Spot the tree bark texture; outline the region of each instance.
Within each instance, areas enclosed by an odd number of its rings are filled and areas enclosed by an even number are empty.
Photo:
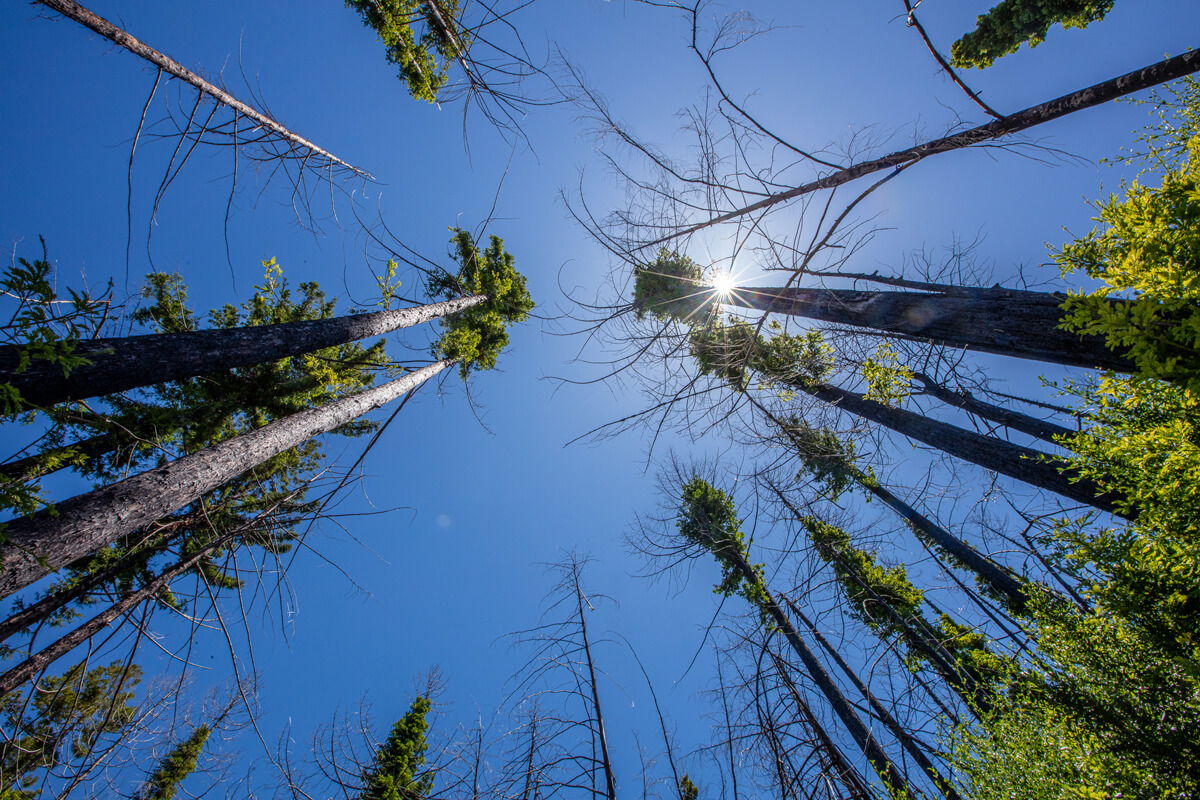
[[[53,515],[46,509],[8,523],[4,532],[9,540],[0,547],[0,598],[8,596],[56,570],[195,501],[259,463],[382,406],[412,390],[454,363],[444,359],[383,385],[304,412],[300,412],[127,479],[57,503]]]
[[[772,593],[763,586],[766,598],[765,609],[803,664],[807,673],[821,692],[882,781],[898,793],[910,788],[908,782],[861,719],[854,707],[840,690],[824,667],[802,638],[791,621],[779,606]],[[729,548],[721,554],[730,560],[745,580],[761,585],[761,579],[748,562],[734,548]]]
[[[736,289],[730,296],[729,304],[762,311],[814,319],[841,325],[868,328],[951,347],[1077,367],[1133,372],[1136,368],[1132,361],[1106,347],[1104,336],[1085,336],[1060,329],[1065,295],[990,288],[970,290],[969,294],[944,295],[935,293],[791,288]]]
[[[164,54],[148,45],[72,0],[35,0],[43,5],[79,23],[190,85],[289,142],[294,146],[303,148],[368,179],[374,179],[370,174],[344,161],[290,130],[265,114],[247,105]]]
[[[876,423],[955,457],[1026,483],[1125,518],[1131,517],[1118,510],[1113,495],[1103,493],[1096,484],[1086,479],[1073,480],[1060,469],[1068,468],[1067,463],[1035,450],[938,421],[910,411],[878,403],[859,394],[826,384],[812,386],[797,382],[789,385],[847,412]]]
[[[44,407],[67,401],[106,395],[141,387],[264,363],[377,336],[422,323],[469,308],[487,300],[483,294],[415,307],[324,319],[266,325],[77,341],[72,352],[92,362],[75,368],[65,377],[59,365],[36,359],[23,372],[17,372],[21,347],[12,345],[0,347],[0,381],[13,385],[27,404]]]
[[[969,130],[953,134],[875,159],[845,168],[793,189],[773,195],[743,208],[723,214],[656,240],[645,246],[657,246],[676,238],[755,212],[815,191],[839,186],[875,172],[912,163],[937,154],[991,141],[1162,83],[1200,71],[1200,50],[1190,50],[1180,55],[1004,117]]]
[[[927,394],[948,405],[959,408],[981,418],[1001,425],[1058,446],[1063,446],[1058,438],[1072,436],[1079,431],[1061,425],[979,400],[966,391],[955,391],[934,381],[929,377],[921,373],[913,374],[923,385],[923,394]]]

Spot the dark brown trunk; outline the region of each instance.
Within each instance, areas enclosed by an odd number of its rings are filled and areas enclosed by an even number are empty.
[[[922,144],[876,159],[845,168],[799,187],[773,195],[743,208],[726,213],[668,235],[646,245],[652,247],[695,232],[775,205],[818,190],[836,187],[875,172],[912,163],[937,154],[991,141],[1035,126],[1195,72],[1200,69],[1200,51],[1190,50],[1185,53],[1107,81],[1001,118],[984,125]]]
[[[1071,480],[1069,466],[1066,462],[1032,449],[956,427],[910,411],[882,404],[855,393],[831,385],[821,384],[814,386],[795,381],[793,387],[852,414],[874,422],[955,457],[1026,483],[1125,518],[1131,516],[1118,510],[1113,495],[1103,493],[1092,481],[1084,479]]]
[[[927,394],[946,404],[959,408],[976,416],[1053,444],[1063,446],[1058,438],[1074,436],[1078,431],[1064,426],[979,400],[966,391],[954,391],[921,373],[913,374],[923,385],[923,394]]]
[[[466,309],[487,299],[478,295],[417,307],[309,321],[81,341],[74,343],[73,353],[92,362],[75,368],[65,377],[60,365],[36,358],[24,371],[17,373],[21,348],[13,345],[0,347],[0,381],[13,385],[27,404],[44,407],[70,400],[79,400],[263,363],[381,335]]]
[[[60,568],[183,507],[263,461],[288,450],[313,437],[332,430],[405,394],[454,363],[445,359],[380,386],[304,412],[300,412],[127,479],[57,503],[53,514],[46,509],[6,524],[7,542],[0,547],[0,598],[8,596]]]
[[[290,130],[268,116],[247,105],[164,54],[148,45],[72,0],[36,0],[43,5],[73,20],[187,83],[265,129],[281,137],[295,147],[301,148],[348,169],[368,179],[374,179],[371,175],[351,165]]]
[[[805,667],[806,671],[826,699],[874,770],[885,784],[893,790],[890,794],[907,790],[915,795],[905,778],[862,721],[854,707],[843,694],[814,653],[810,649],[753,568],[735,548],[729,548],[721,554],[730,561],[746,581],[762,586],[765,596],[764,609],[773,620]]]
[[[926,755],[926,751],[909,732],[904,729],[861,679],[857,674],[820,632],[813,622],[809,620],[791,600],[785,597],[785,601],[793,614],[798,617],[851,682],[868,703],[876,716],[893,734],[917,764],[933,782],[948,800],[962,800],[951,783],[945,779]]]
[[[840,325],[868,328],[946,346],[1069,366],[1131,372],[1137,369],[1132,361],[1106,347],[1104,336],[1085,336],[1060,329],[1066,295],[989,288],[969,289],[960,294],[832,289],[779,288],[750,288],[733,290],[726,302],[740,307],[813,319]]]

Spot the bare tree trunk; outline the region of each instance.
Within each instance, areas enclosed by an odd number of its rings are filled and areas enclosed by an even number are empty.
[[[6,597],[58,569],[194,501],[265,460],[286,451],[319,434],[326,433],[405,394],[456,362],[444,359],[378,387],[282,419],[122,481],[57,503],[53,511],[43,510],[6,524],[7,541],[0,548],[0,597]]]
[[[836,187],[875,172],[912,163],[934,155],[990,141],[1067,115],[1195,72],[1200,70],[1200,50],[1190,50],[1183,54],[1004,117],[978,127],[919,145],[843,169],[796,188],[773,195],[743,208],[719,215],[707,221],[690,226],[645,245],[652,247],[695,232],[775,205],[818,190]]]
[[[1085,336],[1060,329],[1065,295],[994,288],[964,288],[964,292],[953,294],[780,287],[735,289],[726,302],[740,307],[813,319],[841,325],[868,328],[952,347],[1070,366],[1130,372],[1137,370],[1133,362],[1107,347],[1105,336]]]
[[[948,405],[959,408],[981,418],[1004,426],[1049,443],[1063,446],[1058,438],[1072,436],[1079,431],[1064,426],[979,400],[968,392],[952,390],[922,373],[914,373],[914,377],[923,384],[923,394],[927,394]]]
[[[869,704],[873,712],[893,734],[917,764],[935,784],[948,800],[962,800],[951,783],[945,779],[926,755],[926,751],[909,732],[905,730],[835,649],[813,624],[788,597],[783,598],[793,614],[798,617]]]
[[[1072,480],[1063,470],[1069,470],[1067,463],[1036,450],[970,431],[906,410],[882,404],[855,393],[828,384],[810,385],[797,381],[789,385],[845,411],[876,423],[963,460],[1087,505],[1127,518],[1132,516],[1117,509],[1113,495],[1103,493],[1095,483],[1086,479]]]
[[[844,695],[812,651],[804,641],[756,572],[737,549],[730,547],[722,550],[721,556],[732,564],[745,580],[762,588],[765,596],[762,608],[773,620],[803,664],[806,670],[884,784],[892,790],[889,794],[907,791],[916,796],[908,782],[862,721],[854,707]]]
[[[481,294],[427,305],[318,320],[80,341],[73,343],[72,353],[92,362],[76,367],[65,377],[60,365],[35,358],[24,371],[19,371],[21,345],[0,346],[0,381],[13,385],[27,404],[42,406],[116,393],[140,387],[263,363],[381,335],[467,309],[488,299]]]
[[[52,473],[71,465],[65,462],[48,469],[41,466],[43,460],[72,453],[87,459],[92,459],[115,450],[119,446],[119,441],[115,434],[107,433],[93,436],[74,443],[57,447],[12,461],[0,465],[0,477],[16,482],[26,482]]]
[[[164,54],[148,45],[72,0],[35,0],[43,5],[79,23],[187,83],[290,143],[294,147],[302,148],[331,162],[346,168],[363,177],[373,179],[371,175],[360,169],[351,165],[290,130],[265,114],[247,105]]]
[[[584,610],[583,592],[579,584],[578,566],[573,562],[573,574],[583,651],[585,656],[593,715],[596,723],[596,733],[598,738],[605,781],[605,796],[610,800],[616,800],[616,781],[608,746],[604,721],[600,701],[597,677],[590,647]]]

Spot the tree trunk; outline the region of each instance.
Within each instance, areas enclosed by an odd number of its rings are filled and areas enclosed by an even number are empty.
[[[27,404],[47,407],[61,402],[117,393],[135,388],[259,364],[385,334],[398,329],[422,323],[469,308],[488,299],[483,294],[405,309],[384,311],[326,319],[242,327],[79,341],[74,343],[73,354],[87,358],[91,363],[73,368],[67,377],[59,365],[36,359],[22,373],[17,371],[22,346],[12,345],[0,347],[0,381],[13,385]]]
[[[79,23],[194,87],[198,90],[253,121],[259,126],[281,137],[295,147],[301,148],[348,169],[361,176],[373,180],[373,176],[358,168],[351,165],[290,130],[265,114],[254,109],[170,58],[72,0],[35,0],[43,5]]]
[[[332,430],[405,394],[454,363],[444,359],[393,381],[316,408],[300,412],[114,484],[57,503],[52,511],[45,509],[6,524],[7,541],[0,547],[0,598],[8,596],[60,568],[196,500],[263,461],[284,452],[313,437]]]
[[[943,385],[937,383],[930,377],[922,373],[914,373],[914,377],[923,384],[923,393],[934,397],[945,404],[959,408],[979,417],[1058,446],[1065,446],[1057,439],[1072,436],[1079,431],[1064,426],[979,400],[966,391],[954,391]]]
[[[735,548],[726,548],[721,555],[730,561],[746,581],[761,586],[765,595],[764,608],[804,665],[806,671],[826,699],[879,777],[891,790],[889,794],[900,793],[907,790],[916,797],[908,782],[862,721],[854,707],[844,695],[820,662],[804,641],[753,568]]]
[[[962,294],[798,288],[739,288],[730,293],[727,303],[740,307],[813,319],[841,325],[868,328],[942,345],[1068,366],[1130,372],[1137,370],[1132,361],[1107,348],[1105,336],[1085,336],[1060,329],[1065,295],[993,288],[970,289]]]
[[[946,553],[959,565],[973,573],[999,596],[1006,599],[1008,608],[1014,613],[1025,614],[1029,599],[1023,583],[1002,567],[980,553],[966,542],[958,538],[917,511],[868,476],[859,473],[855,475],[861,485],[881,500],[903,518],[920,537],[930,542]]]
[[[784,599],[791,611],[798,617],[847,677],[868,703],[875,714],[892,733],[917,764],[935,784],[948,800],[961,800],[953,785],[943,777],[927,756],[924,748],[898,722],[836,650],[820,632],[813,622],[809,620],[789,598]]]
[[[653,247],[712,226],[752,213],[818,190],[836,187],[875,172],[912,163],[933,155],[991,141],[1035,126],[1192,73],[1200,70],[1200,50],[1190,50],[1183,54],[990,122],[984,125],[922,144],[876,159],[848,167],[796,188],[776,194],[745,207],[688,227],[649,243],[644,247]]]
[[[96,435],[74,443],[53,448],[0,465],[0,477],[16,482],[25,482],[50,474],[71,465],[64,462],[52,468],[46,469],[40,465],[48,457],[61,456],[69,452],[87,459],[92,459],[115,450],[119,444],[117,435],[110,433]]]
[[[1132,516],[1118,510],[1113,494],[1104,494],[1096,484],[1086,479],[1072,480],[1060,470],[1069,468],[1065,462],[1032,449],[973,432],[902,409],[882,404],[855,393],[827,384],[813,386],[794,381],[791,386],[845,411],[876,423],[963,460],[1029,484],[1125,518]]]

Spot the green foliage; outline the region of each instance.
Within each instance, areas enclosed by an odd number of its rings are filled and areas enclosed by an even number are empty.
[[[365,26],[374,30],[385,46],[388,62],[398,66],[398,77],[405,82],[413,98],[433,103],[437,101],[437,94],[447,81],[447,70],[451,61],[465,56],[471,40],[459,23],[459,0],[346,0],[346,5],[359,13]],[[424,27],[419,36],[414,27],[418,25]]]
[[[188,737],[173,748],[158,764],[147,780],[140,792],[136,796],[136,800],[173,800],[182,781],[194,772],[212,729],[205,724],[196,727]]]
[[[415,800],[426,797],[432,789],[435,777],[432,771],[421,772],[428,744],[426,736],[429,726],[427,715],[432,706],[428,697],[419,697],[414,700],[408,713],[395,723],[388,738],[376,753],[372,767],[363,774],[364,788],[358,796],[359,800]]]
[[[686,255],[664,248],[659,251],[656,262],[635,269],[634,306],[636,317],[642,320],[648,314],[661,321],[672,319],[687,324],[693,322],[711,299],[713,294],[710,288],[702,285],[702,268]]]
[[[913,375],[912,371],[900,363],[889,343],[885,342],[880,344],[874,356],[864,361],[861,367],[862,377],[867,386],[866,398],[890,406],[899,406],[910,394],[910,385]]]
[[[1022,43],[1028,42],[1031,47],[1041,43],[1052,25],[1060,24],[1065,28],[1083,28],[1092,22],[1103,19],[1113,5],[1114,0],[1002,0],[986,14],[978,16],[976,29],[966,34],[951,46],[951,61],[954,66],[962,68],[986,68],[997,59],[1017,51]]]
[[[433,352],[439,357],[458,361],[460,374],[465,380],[471,371],[493,369],[500,354],[509,343],[508,325],[524,321],[535,306],[527,290],[525,277],[515,270],[513,256],[505,251],[503,240],[495,236],[490,237],[490,246],[481,254],[468,231],[452,227],[454,235],[451,240],[454,256],[460,267],[456,275],[443,274],[433,276],[429,281],[428,290],[433,297],[446,299],[463,296],[485,295],[487,300],[462,311],[442,318],[443,334],[434,345]]]
[[[804,468],[822,488],[822,494],[835,501],[856,483],[874,481],[874,477],[855,466],[856,450],[854,443],[840,436],[834,431],[822,428],[815,428],[800,418],[793,416],[781,423],[782,431],[794,449]]]
[[[142,678],[138,666],[115,663],[85,671],[84,663],[74,666],[62,675],[41,680],[37,689],[28,694],[13,691],[0,702],[0,714],[3,720],[3,735],[0,739],[0,800],[31,800],[41,794],[35,788],[45,773],[60,765],[88,760],[105,740],[123,732],[134,720],[138,709],[133,705],[134,689]]]
[[[682,486],[681,500],[675,526],[684,539],[712,553],[722,568],[722,579],[713,591],[726,596],[738,595],[755,605],[765,614],[768,597],[762,579],[762,564],[749,565],[755,577],[749,578],[742,570],[742,564],[750,564],[747,547],[732,497],[697,475]]]
[[[1200,688],[1196,674],[1165,655],[1131,623],[1100,613],[1085,613],[1061,603],[1042,599],[1033,613],[1039,650],[1046,667],[1013,683],[1012,691],[982,723],[957,730],[952,737],[955,759],[970,783],[972,800],[998,800],[1012,798],[1193,798],[1200,790]],[[1021,687],[1038,685],[1033,693]]]
[[[695,783],[690,779],[686,772],[678,781],[678,788],[680,800],[698,800],[699,796],[699,789]]]
[[[832,350],[818,331],[811,330],[800,334],[788,334],[780,330],[772,336],[763,336],[756,327],[745,321],[729,317],[726,325],[711,319],[707,325],[694,327],[689,336],[691,352],[703,374],[713,374],[723,379],[739,392],[749,387],[751,372],[758,373],[763,386],[789,392],[796,386],[816,386],[828,378],[833,366]]]

